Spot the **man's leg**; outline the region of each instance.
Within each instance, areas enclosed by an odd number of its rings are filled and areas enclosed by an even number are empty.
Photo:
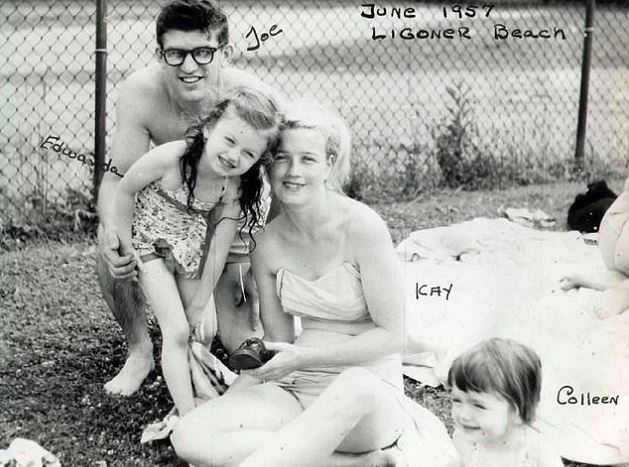
[[[102,258],[97,254],[97,274],[100,287],[104,298],[117,321],[120,325],[128,343],[128,357],[121,371],[111,380],[105,384],[105,389],[108,393],[129,396],[137,390],[150,371],[154,368],[153,347],[148,331],[145,313],[145,301],[138,283],[130,281],[119,281],[112,278]]]
[[[247,279],[247,274],[250,268],[250,262],[231,262],[226,264],[225,269],[217,285],[215,292],[215,300],[217,316],[218,330],[222,343],[229,352],[233,351],[246,339],[252,337],[262,337],[263,333],[261,326],[253,330],[251,315],[260,316],[251,309],[257,305],[257,292],[254,288],[253,281]],[[242,295],[242,288],[244,288],[247,301],[239,300]]]

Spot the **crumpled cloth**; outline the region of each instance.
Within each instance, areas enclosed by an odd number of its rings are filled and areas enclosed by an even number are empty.
[[[537,414],[540,429],[565,458],[590,464],[605,465],[629,462],[629,313],[603,320],[595,313],[604,301],[603,292],[583,288],[566,292],[558,288],[559,278],[572,271],[605,270],[599,249],[585,243],[578,232],[552,232],[531,229],[503,219],[476,219],[459,224],[414,232],[397,247],[405,274],[407,347],[404,374],[430,385],[445,381],[450,362],[464,350],[484,339],[495,336],[515,339],[533,348],[542,360],[542,392]],[[618,402],[603,404],[589,404],[588,397],[614,397]],[[573,391],[573,402],[565,402],[567,391]]]
[[[538,227],[545,228],[554,226],[556,224],[556,220],[551,216],[539,209],[532,211],[526,208],[518,208],[508,207],[499,209],[499,213],[513,222],[529,227]]]
[[[218,397],[224,393],[238,376],[230,370],[219,360],[209,352],[208,348],[201,343],[191,339],[188,350],[188,355],[193,389],[197,406],[207,401]],[[171,434],[179,419],[177,411],[174,406],[169,413],[160,421],[148,425],[143,431],[141,438],[141,443],[145,443],[166,438]]]
[[[61,467],[61,463],[57,457],[42,447],[34,441],[22,438],[15,438],[6,450],[0,450],[0,467]]]

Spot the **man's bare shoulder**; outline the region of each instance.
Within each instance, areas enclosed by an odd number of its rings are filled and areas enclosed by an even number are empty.
[[[153,64],[134,72],[126,78],[121,87],[121,98],[127,100],[131,100],[134,105],[140,105],[144,103],[154,107],[156,102],[165,97],[163,78],[161,70],[158,64]]]

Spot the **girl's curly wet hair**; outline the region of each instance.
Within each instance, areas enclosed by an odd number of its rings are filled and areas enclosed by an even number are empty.
[[[240,176],[240,193],[239,202],[242,214],[240,220],[246,220],[240,231],[248,226],[249,234],[261,224],[264,216],[262,212],[262,195],[264,180],[264,171],[270,164],[272,160],[271,154],[275,149],[278,141],[280,117],[277,106],[274,100],[262,93],[251,89],[240,88],[222,99],[204,116],[200,118],[187,129],[185,136],[187,146],[180,160],[181,175],[188,189],[187,205],[189,212],[193,211],[194,189],[196,185],[199,162],[204,152],[206,139],[203,132],[206,128],[211,131],[215,124],[227,113],[238,117],[258,131],[267,138],[267,149],[250,169],[244,174]]]

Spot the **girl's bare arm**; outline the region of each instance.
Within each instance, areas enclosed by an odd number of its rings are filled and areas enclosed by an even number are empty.
[[[176,141],[161,145],[148,152],[132,165],[117,185],[114,194],[114,204],[115,208],[114,215],[115,224],[120,238],[120,244],[124,254],[132,253],[131,240],[131,230],[134,208],[134,200],[136,193],[150,183],[161,178],[170,171],[178,169],[178,161],[185,148],[185,141]]]

